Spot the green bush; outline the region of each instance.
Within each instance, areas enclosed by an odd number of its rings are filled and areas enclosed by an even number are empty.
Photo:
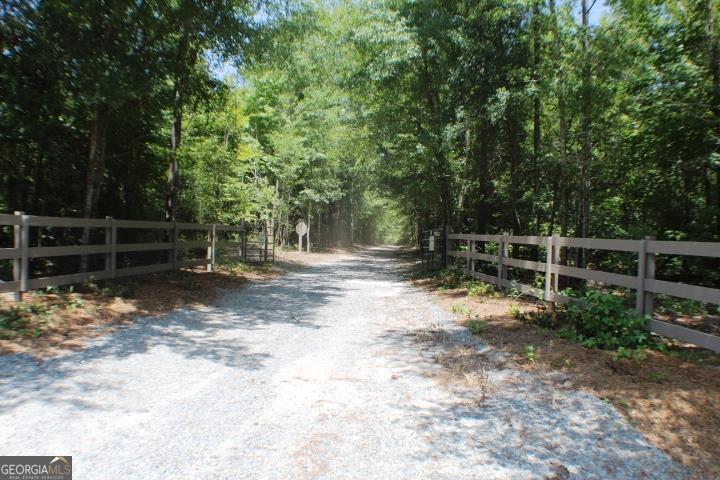
[[[494,296],[497,292],[495,286],[489,283],[478,281],[472,281],[468,283],[468,297],[477,297]]]
[[[613,350],[620,348],[631,349],[646,348],[651,347],[654,343],[649,332],[645,330],[646,317],[637,315],[626,307],[621,297],[603,292],[590,290],[584,298],[589,304],[589,308],[582,310],[574,304],[569,305],[567,311],[571,324],[564,332],[567,337],[572,336],[586,347]]]
[[[438,287],[441,289],[453,289],[460,288],[467,281],[467,276],[459,269],[455,267],[450,267],[437,273],[436,277],[438,281]]]

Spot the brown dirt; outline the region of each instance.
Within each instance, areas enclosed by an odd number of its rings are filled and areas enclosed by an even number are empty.
[[[40,358],[47,358],[69,350],[83,349],[84,340],[111,332],[114,327],[132,322],[137,316],[156,316],[181,307],[196,308],[212,304],[224,290],[241,287],[245,282],[277,276],[283,271],[275,267],[254,267],[249,270],[218,265],[214,272],[206,272],[203,268],[188,269],[134,277],[116,281],[108,281],[96,286],[84,286],[76,288],[74,292],[50,293],[41,290],[27,293],[21,304],[16,304],[8,297],[0,297],[0,314],[14,307],[21,307],[24,326],[19,335],[10,330],[0,330],[0,354],[24,353]],[[127,297],[115,296],[123,291],[131,293]]]
[[[457,304],[465,304],[468,310],[457,318],[464,323],[471,317],[487,321],[487,327],[482,336],[483,340],[508,353],[520,368],[538,372],[561,371],[569,375],[573,386],[611,402],[648,440],[671,456],[689,467],[697,478],[708,479],[720,478],[720,364],[720,355],[688,346],[678,346],[669,354],[648,350],[646,360],[616,359],[613,352],[589,349],[570,341],[559,338],[553,331],[544,330],[533,324],[515,319],[509,312],[512,305],[524,311],[537,308],[535,303],[514,301],[506,297],[492,298],[469,298],[465,289],[439,290],[432,278],[413,281],[416,285],[431,291],[435,296],[437,303],[449,311]],[[530,362],[523,351],[528,344],[536,347],[535,362]]]
[[[311,251],[308,255],[305,251],[301,252],[294,250],[276,251],[276,262],[280,265],[290,267],[298,265],[314,265],[316,264],[342,260],[351,258],[356,251],[361,251],[364,247],[355,247],[353,248],[345,248],[327,249],[319,251]]]

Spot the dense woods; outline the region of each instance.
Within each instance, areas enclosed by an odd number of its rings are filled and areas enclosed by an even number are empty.
[[[297,219],[309,217],[315,244],[329,245],[363,241],[414,241],[419,230],[449,224],[461,230],[583,236],[715,240],[720,236],[720,49],[717,0],[615,0],[601,4],[583,0],[307,2],[262,3],[247,1],[74,2],[66,0],[8,1],[0,7],[0,211],[48,215],[235,222],[241,219],[275,219],[281,241],[295,240],[289,232]]]

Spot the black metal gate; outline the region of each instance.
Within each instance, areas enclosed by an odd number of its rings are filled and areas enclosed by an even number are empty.
[[[256,221],[258,222],[247,223],[244,238],[244,243],[243,256],[245,261],[255,263],[274,262],[275,256],[275,247],[273,222],[269,221]]]
[[[420,243],[421,262],[426,269],[431,269],[442,268],[444,263],[445,241],[443,229],[431,229],[422,231],[422,237]]]

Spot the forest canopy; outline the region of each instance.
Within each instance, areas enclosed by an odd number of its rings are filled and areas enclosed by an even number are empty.
[[[0,8],[0,212],[20,210],[29,214],[232,223],[242,220],[273,219],[284,242],[297,219],[309,219],[318,246],[346,245],[353,242],[414,242],[422,229],[451,225],[458,231],[597,237],[717,240],[720,236],[720,50],[717,0],[611,0],[607,3],[578,0],[283,2],[170,0],[143,2],[131,1],[8,0]]]

